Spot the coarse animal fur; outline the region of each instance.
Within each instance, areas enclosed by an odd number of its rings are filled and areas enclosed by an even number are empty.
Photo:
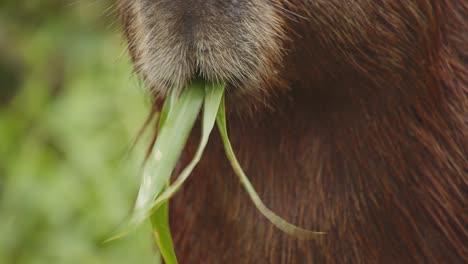
[[[466,196],[468,188],[467,131],[467,4],[457,0],[130,0],[119,0],[118,5],[136,69],[153,93],[156,106],[169,87],[181,88],[198,73],[211,80],[227,81],[228,128],[233,147],[243,167],[267,206],[286,219],[302,227],[328,233],[310,241],[301,241],[282,233],[268,222],[255,208],[233,173],[225,157],[219,135],[214,132],[200,163],[187,183],[171,202],[171,224],[180,263],[468,263],[468,241]],[[197,146],[199,135],[196,128],[188,141],[181,163],[187,163]]]

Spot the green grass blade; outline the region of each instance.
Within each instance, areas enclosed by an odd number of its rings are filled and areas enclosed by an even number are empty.
[[[155,202],[152,210],[155,210],[151,216],[151,220],[154,234],[157,244],[166,264],[170,264],[177,263],[177,260],[173,245],[169,224],[169,218],[168,213],[169,207],[168,200],[180,187],[188,177],[196,165],[199,161],[208,141],[209,136],[214,126],[215,121],[220,102],[224,91],[224,86],[210,86],[205,89],[204,109],[202,131],[202,137],[197,151],[194,158],[190,163],[183,171],[172,185],[165,189]]]
[[[164,202],[171,198],[173,196],[186,180],[200,160],[204,150],[206,146],[210,135],[215,123],[218,111],[224,92],[224,85],[220,84],[218,85],[207,85],[205,89],[205,95],[203,116],[202,123],[202,133],[200,142],[197,150],[192,160],[176,179],[173,184],[168,187],[156,200],[153,207],[157,208]]]
[[[154,200],[166,185],[170,178],[173,170],[180,156],[185,143],[199,113],[202,105],[205,93],[203,85],[195,84],[185,90],[175,104],[172,110],[168,113],[163,125],[160,129],[155,145],[144,168],[143,177],[132,218],[131,223],[137,225],[146,219],[150,214]]]
[[[154,237],[158,247],[159,259],[159,263],[163,263],[162,259],[164,259],[164,263],[169,264],[176,264],[178,263],[174,248],[173,243],[169,222],[169,205],[169,203],[162,204],[160,208],[155,210],[151,213],[150,220],[152,227]],[[160,115],[158,126],[158,129],[160,129],[164,126],[165,122],[172,111],[174,107],[177,95],[175,90],[173,90],[166,99],[161,110]],[[169,183],[169,180],[166,184],[166,187]]]
[[[159,251],[164,260],[165,264],[178,264],[177,259],[174,248],[171,234],[170,230],[169,219],[169,204],[166,202],[161,205],[151,216],[150,218],[153,230],[153,234],[158,245]]]
[[[159,114],[158,115],[158,128],[161,129],[164,125],[164,124],[170,113],[173,109],[177,98],[177,91],[173,90],[167,97]],[[104,243],[106,243],[118,239],[127,235],[132,228],[136,228],[138,223],[139,223],[145,219],[141,216],[136,217],[134,212],[130,217],[131,217],[129,221],[124,226],[119,228],[116,234],[105,240]],[[154,213],[162,213],[160,212],[151,212]],[[144,215],[143,213],[140,214]]]
[[[256,207],[271,223],[284,232],[299,239],[311,239],[324,232],[315,232],[300,228],[288,222],[277,215],[268,208],[264,204],[255,190],[253,186],[245,174],[236,158],[228,137],[226,122],[224,99],[219,108],[217,119],[217,123],[225,149],[227,157],[230,162],[233,169],[239,178]]]
[[[162,110],[159,125],[159,133],[152,152],[145,166],[143,178],[131,223],[131,225],[136,225],[150,216],[154,236],[161,254],[166,264],[176,264],[177,260],[170,231],[169,218],[169,206],[167,202],[161,204],[159,208],[153,210],[153,202],[157,195],[162,192],[169,182],[173,170],[180,156],[182,150],[198,115],[205,96],[204,87],[199,83],[195,83],[193,86],[185,90],[176,103],[176,91],[172,92],[165,102]]]
[[[177,92],[176,90],[172,90],[164,102],[163,106],[160,113],[159,114],[159,118],[158,129],[161,129],[164,125],[164,124],[167,119],[167,118],[172,111],[176,102],[177,96]]]

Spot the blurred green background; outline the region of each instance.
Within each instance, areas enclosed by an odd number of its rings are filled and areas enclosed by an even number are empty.
[[[112,1],[102,0],[1,0],[0,7],[0,264],[22,263],[155,263],[154,247],[149,226],[145,226],[123,239],[109,243],[103,243],[130,212],[139,184],[139,171],[145,146],[139,146],[130,152],[130,147],[147,114],[149,106],[143,87],[133,74]]]

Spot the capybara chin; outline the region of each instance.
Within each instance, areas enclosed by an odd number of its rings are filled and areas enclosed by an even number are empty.
[[[468,78],[466,67],[468,45],[467,4],[458,0],[146,0],[119,0],[118,5],[135,68],[153,93],[155,105],[165,96],[168,88],[182,88],[197,74],[209,80],[227,82],[228,127],[233,147],[243,167],[267,206],[289,221],[307,229],[327,232],[313,240],[298,240],[279,231],[256,210],[226,160],[219,135],[214,133],[199,165],[182,190],[171,201],[170,219],[179,263],[468,263],[467,199],[468,181],[467,140]],[[181,163],[187,163],[198,144],[199,133],[196,128],[188,141]]]

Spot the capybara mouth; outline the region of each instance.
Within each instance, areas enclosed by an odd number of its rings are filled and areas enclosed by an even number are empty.
[[[264,89],[267,81],[275,76],[276,70],[276,65],[280,64],[282,57],[283,22],[278,13],[277,8],[262,1],[249,2],[243,1],[190,1],[190,5],[183,1],[175,0],[170,1],[164,0],[148,2],[141,0],[122,0],[119,6],[122,11],[131,54],[137,70],[144,80],[146,85],[157,94],[166,94],[168,89],[183,87],[198,74],[208,81],[229,83],[229,87],[235,87],[239,90],[255,90]]]

